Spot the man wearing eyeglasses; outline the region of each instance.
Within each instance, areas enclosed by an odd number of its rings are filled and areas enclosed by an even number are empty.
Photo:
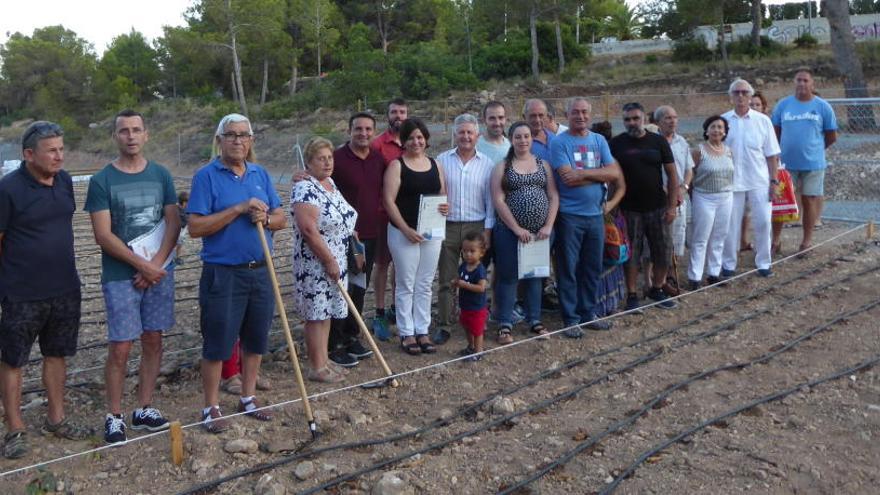
[[[125,110],[116,115],[112,135],[119,153],[116,159],[90,179],[85,207],[90,213],[95,239],[102,251],[102,291],[105,299],[109,345],[105,374],[108,413],[105,418],[104,442],[114,444],[126,442],[126,426],[122,411],[123,393],[130,351],[135,341],[140,340],[142,349],[137,394],[137,407],[131,414],[131,428],[158,431],[168,428],[169,423],[151,403],[162,355],[162,333],[174,327],[174,266],[170,259],[180,232],[180,222],[173,179],[166,168],[144,157],[144,147],[149,137],[143,115],[131,110]],[[145,237],[152,238],[152,242],[141,242]]]
[[[92,431],[72,423],[65,415],[63,400],[66,372],[65,358],[75,355],[81,314],[80,282],[75,264],[72,219],[75,207],[72,179],[62,168],[64,157],[63,129],[55,123],[38,121],[31,124],[23,134],[22,145],[24,162],[21,167],[0,180],[0,305],[2,309],[0,320],[0,391],[5,412],[6,431],[3,444],[3,456],[10,459],[23,457],[28,453],[27,430],[21,414],[22,368],[28,363],[31,347],[38,337],[43,358],[42,375],[49,406],[42,431],[67,439],[80,440],[87,438]]]
[[[722,256],[722,276],[727,277],[736,275],[737,257],[740,246],[741,225],[746,203],[749,204],[755,251],[755,264],[761,277],[773,277],[771,266],[771,244],[772,236],[771,213],[771,202],[775,187],[778,183],[777,172],[779,161],[780,149],[774,129],[769,117],[750,108],[750,102],[755,89],[745,80],[737,79],[730,85],[728,93],[735,108],[722,115],[729,123],[729,132],[725,142],[732,151],[734,163],[734,195],[729,227]]]

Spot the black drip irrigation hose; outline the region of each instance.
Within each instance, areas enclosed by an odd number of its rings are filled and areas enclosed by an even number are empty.
[[[491,394],[464,408],[449,418],[439,419],[414,431],[380,438],[334,445],[289,456],[195,486],[178,494],[183,495],[205,493],[224,483],[246,476],[274,469],[303,458],[315,456],[325,452],[384,444],[419,435],[449,424],[455,419],[475,410],[499,395],[508,395],[550,377],[555,376],[561,371],[573,368],[591,359],[641,345],[656,339],[655,335],[629,344],[572,360],[558,367],[545,371],[528,381]],[[318,486],[300,493],[305,494],[316,493],[371,472],[407,459],[415,455],[439,449],[464,438],[505,424],[517,417],[543,409],[553,404],[572,398],[585,389],[605,381],[612,375],[623,373],[655,359],[665,352],[661,349],[647,354],[625,365],[593,379],[566,392],[534,404],[526,409],[503,416],[498,419],[423,448],[409,451],[351,473],[342,475]],[[825,284],[795,299],[790,300],[784,304],[792,304],[841,282],[878,270],[880,265],[856,273],[847,275]],[[754,313],[729,324],[720,325],[714,330],[699,334],[705,339],[763,313]],[[789,279],[785,284],[798,280],[818,271],[815,267]],[[723,305],[727,307],[741,300],[755,298],[754,292]],[[689,323],[664,332],[669,333],[677,332]],[[755,292],[764,293],[774,288],[770,288]],[[706,314],[714,314],[718,312],[717,308]],[[687,339],[686,344],[692,343],[694,339]],[[773,309],[768,307],[763,314]]]
[[[635,470],[649,458],[657,454],[671,445],[707,427],[751,409],[757,406],[776,401],[784,398],[806,387],[811,388],[872,367],[880,363],[880,355],[876,355],[851,367],[837,371],[824,377],[814,380],[800,383],[790,388],[773,393],[731,409],[722,414],[698,424],[688,429],[644,452],[611,483],[599,493],[603,495],[613,493],[622,481],[633,474]]]
[[[781,346],[750,360],[721,366],[699,372],[668,387],[645,403],[642,408],[637,410],[616,422],[600,433],[591,436],[575,447],[556,459],[546,464],[542,468],[523,480],[498,492],[498,495],[508,495],[539,479],[568,462],[582,452],[593,447],[609,435],[613,434],[634,423],[674,392],[686,387],[695,382],[712,376],[723,371],[736,370],[741,370],[757,364],[764,363],[789,350],[806,340],[842,321],[872,309],[880,304],[880,300],[876,300],[834,318],[812,329]],[[622,473],[617,479],[625,477]],[[717,422],[717,419],[709,423]]]

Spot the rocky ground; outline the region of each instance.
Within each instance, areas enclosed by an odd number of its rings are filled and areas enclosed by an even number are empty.
[[[402,372],[401,387],[365,390],[355,385],[382,376],[375,358],[366,360],[348,376],[345,388],[307,383],[321,436],[312,444],[278,322],[272,332],[273,350],[261,369],[275,386],[260,396],[265,404],[280,404],[271,424],[237,416],[231,430],[213,437],[194,425],[201,403],[196,289],[199,270],[197,242],[189,241],[184,266],[177,270],[177,326],[167,335],[165,359],[154,405],[184,424],[186,459],[180,467],[171,464],[168,434],[143,437],[132,431],[128,445],[102,450],[100,434],[85,442],[58,441],[38,434],[46,406],[40,390],[38,352],[26,372],[25,417],[31,427],[32,453],[19,461],[0,460],[0,493],[183,493],[224,476],[233,478],[213,488],[217,493],[340,493],[363,494],[496,493],[597,493],[614,488],[621,493],[872,493],[880,480],[880,367],[868,367],[819,384],[810,382],[880,357],[880,337],[875,320],[880,316],[880,245],[866,241],[865,228],[842,236],[854,225],[828,222],[817,233],[817,242],[838,237],[802,258],[789,258],[775,266],[776,278],[764,279],[749,275],[682,297],[678,310],[648,309],[645,314],[616,316],[612,332],[590,332],[582,341],[557,337],[527,341],[526,329],[517,329],[517,345],[496,349],[478,363],[448,362],[464,344],[461,330],[433,357],[404,355],[392,341],[379,344],[393,371]],[[85,287],[81,352],[70,362],[69,415],[100,430],[104,414],[102,365],[106,354],[104,312],[99,283],[99,256],[85,214],[76,213],[77,259]],[[276,235],[277,265],[285,294],[289,292],[289,231]],[[787,227],[783,236],[788,254],[799,242],[799,230]],[[9,471],[69,455],[75,457],[18,473]],[[792,393],[755,406],[749,402],[789,389]],[[137,380],[128,379],[127,403],[131,407]],[[241,471],[270,463],[274,466],[235,478]],[[557,314],[545,313],[548,327],[559,328]],[[703,423],[712,423],[678,440],[676,435]],[[230,412],[236,400],[226,394],[221,405]],[[744,256],[740,267],[749,270],[753,263]],[[288,314],[299,335],[296,315]],[[136,354],[129,369],[137,371]]]

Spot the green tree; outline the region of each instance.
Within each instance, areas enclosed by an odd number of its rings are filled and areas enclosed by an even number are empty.
[[[329,0],[290,0],[291,21],[298,26],[302,37],[304,47],[310,50],[313,54],[317,77],[321,77],[323,70],[323,59],[336,45],[342,36],[339,27],[342,22],[342,16],[334,3]]]
[[[329,81],[333,88],[334,101],[350,105],[353,99],[363,99],[367,101],[376,101],[381,100],[389,96],[388,89],[397,87],[399,83],[399,78],[396,70],[387,66],[386,58],[381,50],[373,48],[370,41],[370,28],[362,23],[357,23],[350,28],[348,36],[348,46],[340,52],[341,68],[330,75]]]
[[[96,58],[91,44],[71,31],[59,25],[36,29],[31,37],[15,32],[0,49],[0,59],[4,60],[0,73],[5,82],[2,100],[11,113],[37,118],[58,119],[64,116],[74,115],[83,122],[91,117],[91,84],[96,68]]]
[[[133,30],[128,34],[124,34],[114,38],[98,64],[98,79],[105,81],[111,91],[110,99],[118,99],[128,96],[135,102],[144,102],[158,86],[161,76],[158,60],[158,53],[147,42],[144,36],[139,32]],[[115,82],[122,79],[126,79],[129,83]],[[120,94],[116,91],[126,91]]]
[[[162,71],[162,92],[173,97],[182,96],[203,97],[222,90],[229,81],[225,53],[217,49],[217,46],[202,33],[189,27],[176,27],[164,26],[164,35],[156,41],[159,61]]]

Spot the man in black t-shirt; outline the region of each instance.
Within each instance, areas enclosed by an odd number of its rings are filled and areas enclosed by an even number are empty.
[[[645,110],[640,103],[629,103],[623,106],[623,118],[626,131],[612,139],[609,144],[612,154],[622,169],[626,185],[626,191],[620,206],[627,221],[628,232],[633,247],[631,255],[625,266],[625,276],[628,294],[626,305],[626,310],[634,310],[640,306],[637,290],[638,270],[645,239],[649,247],[653,264],[652,275],[652,286],[648,292],[648,298],[658,302],[661,308],[671,309],[677,306],[662,289],[671,257],[672,247],[671,225],[675,218],[680,200],[676,167],[671,149],[667,141],[658,134],[648,132],[645,128]],[[662,174],[664,168],[669,181],[668,188],[664,189]]]
[[[42,429],[44,433],[72,440],[83,440],[93,432],[66,419],[63,402],[66,371],[66,358],[75,355],[81,314],[80,282],[75,264],[72,218],[75,208],[72,178],[62,169],[64,156],[63,130],[55,123],[37,120],[27,128],[22,139],[23,163],[19,169],[0,180],[0,305],[2,309],[0,320],[0,387],[5,413],[6,430],[3,441],[3,457],[20,458],[28,453],[27,430],[20,410],[23,366],[28,363],[32,345],[38,337],[43,358],[42,376],[46,389],[48,408]]]

